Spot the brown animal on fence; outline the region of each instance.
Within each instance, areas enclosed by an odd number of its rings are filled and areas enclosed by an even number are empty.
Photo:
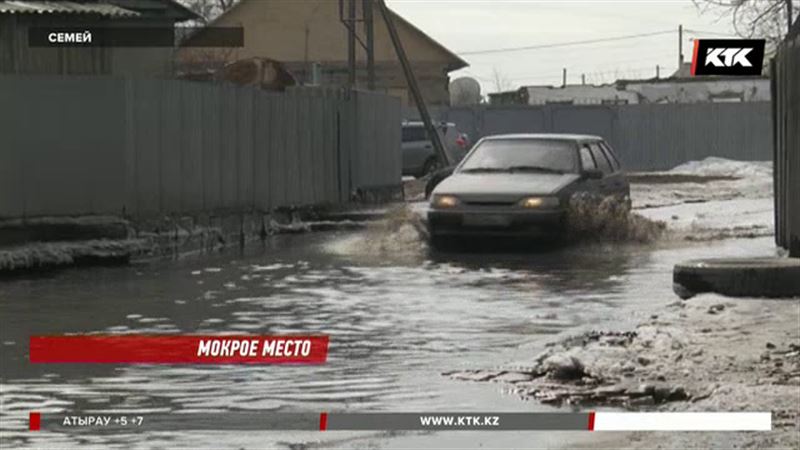
[[[279,91],[283,91],[288,87],[296,85],[297,81],[291,73],[283,67],[280,62],[267,58],[261,58],[255,57],[240,60],[227,64],[216,72],[215,76],[215,80],[228,82],[243,86],[252,86],[267,90]]]

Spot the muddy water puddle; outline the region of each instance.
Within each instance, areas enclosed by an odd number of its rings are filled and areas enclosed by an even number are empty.
[[[707,255],[695,248],[655,249],[649,246],[579,245],[533,252],[432,255],[415,236],[416,228],[400,219],[400,225],[353,233],[325,233],[275,237],[263,247],[243,255],[233,251],[214,256],[125,267],[62,271],[47,277],[11,280],[0,284],[0,314],[8,325],[0,331],[4,434],[20,445],[43,445],[22,432],[28,411],[94,410],[99,411],[327,411],[524,410],[546,407],[502,395],[500,385],[468,386],[441,375],[452,370],[501,366],[528,358],[557,337],[606,327],[623,328],[672,301],[671,267],[681,259]],[[310,367],[262,366],[32,366],[26,362],[28,335],[68,333],[185,333],[328,334],[332,340],[328,364]],[[177,432],[163,436],[118,436],[94,443],[126,447],[133,444],[160,445],[169,442],[198,442],[196,434]],[[307,439],[299,434],[279,433],[267,436],[236,436],[231,445],[260,446]],[[770,250],[769,239],[716,243],[716,255]],[[371,251],[364,239],[379,241]]]

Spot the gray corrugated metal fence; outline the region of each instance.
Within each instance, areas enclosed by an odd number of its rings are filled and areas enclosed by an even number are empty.
[[[279,93],[223,85],[164,80],[139,80],[103,77],[62,78],[48,77],[0,77],[0,217],[79,214],[125,214],[133,216],[242,210],[269,210],[280,207],[347,202],[356,189],[400,185],[400,106],[398,100],[384,95],[354,91],[297,90]]]
[[[794,23],[793,30],[780,47],[778,52],[772,63],[773,84],[772,84],[775,165],[775,214],[776,242],[779,246],[789,249],[791,257],[800,257],[800,19]]]
[[[469,133],[474,140],[487,135],[506,133],[539,133],[558,132],[596,134],[605,137],[617,151],[629,170],[656,170],[667,169],[690,160],[698,160],[711,156],[716,156],[742,160],[772,160],[771,143],[771,126],[769,120],[770,102],[750,102],[743,103],[644,104],[632,105],[555,105],[533,106],[523,105],[460,107],[437,111],[436,117],[440,120],[454,122],[461,131]]]
[[[365,190],[387,186],[386,179],[389,175],[398,179],[402,171],[402,155],[399,149],[399,143],[401,139],[401,108],[385,108],[387,98],[398,101],[400,100],[380,94],[364,91],[354,91],[352,99],[345,107],[345,113],[359,126],[346,128],[342,140],[348,144],[344,146],[352,150],[342,162],[343,172],[349,175],[350,183],[346,191]],[[388,142],[395,151],[384,151]]]

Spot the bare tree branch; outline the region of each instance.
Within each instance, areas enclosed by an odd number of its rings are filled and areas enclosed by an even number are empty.
[[[500,71],[496,68],[493,68],[492,82],[495,92],[502,92],[510,90],[512,86],[511,81]]]
[[[692,0],[701,13],[716,11],[729,16],[734,30],[738,35],[747,38],[765,38],[770,46],[776,46],[788,31],[788,24],[795,20],[800,6],[800,0]],[[793,17],[788,18],[790,2]]]

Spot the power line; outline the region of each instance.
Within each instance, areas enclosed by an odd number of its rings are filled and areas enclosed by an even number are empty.
[[[594,44],[595,43],[617,41],[668,34],[675,33],[674,29],[654,32],[619,36],[587,40],[574,41],[518,47],[513,47],[490,49],[471,51],[455,52],[459,55],[470,55],[487,54],[509,52],[530,50],[554,48],[578,45]]]
[[[519,58],[528,58],[535,57],[537,63],[554,62],[561,64],[565,61],[580,60],[590,53],[594,55],[603,54],[610,60],[615,60],[619,58],[623,58],[640,61],[644,58],[649,56],[650,52],[655,52],[659,54],[668,53],[672,56],[676,53],[674,49],[675,45],[668,36],[645,43],[621,42],[612,42],[595,44],[590,46],[576,46],[531,52],[530,54],[518,53],[504,53],[464,56],[466,60],[484,63],[502,63]],[[641,45],[646,45],[648,52],[643,56],[642,52],[636,50],[632,51],[634,44],[637,48]]]
[[[718,36],[729,37],[738,37],[738,35],[730,33],[724,33],[708,31],[689,29],[684,28],[686,29],[683,30],[689,34],[696,35],[701,35],[701,34]]]

